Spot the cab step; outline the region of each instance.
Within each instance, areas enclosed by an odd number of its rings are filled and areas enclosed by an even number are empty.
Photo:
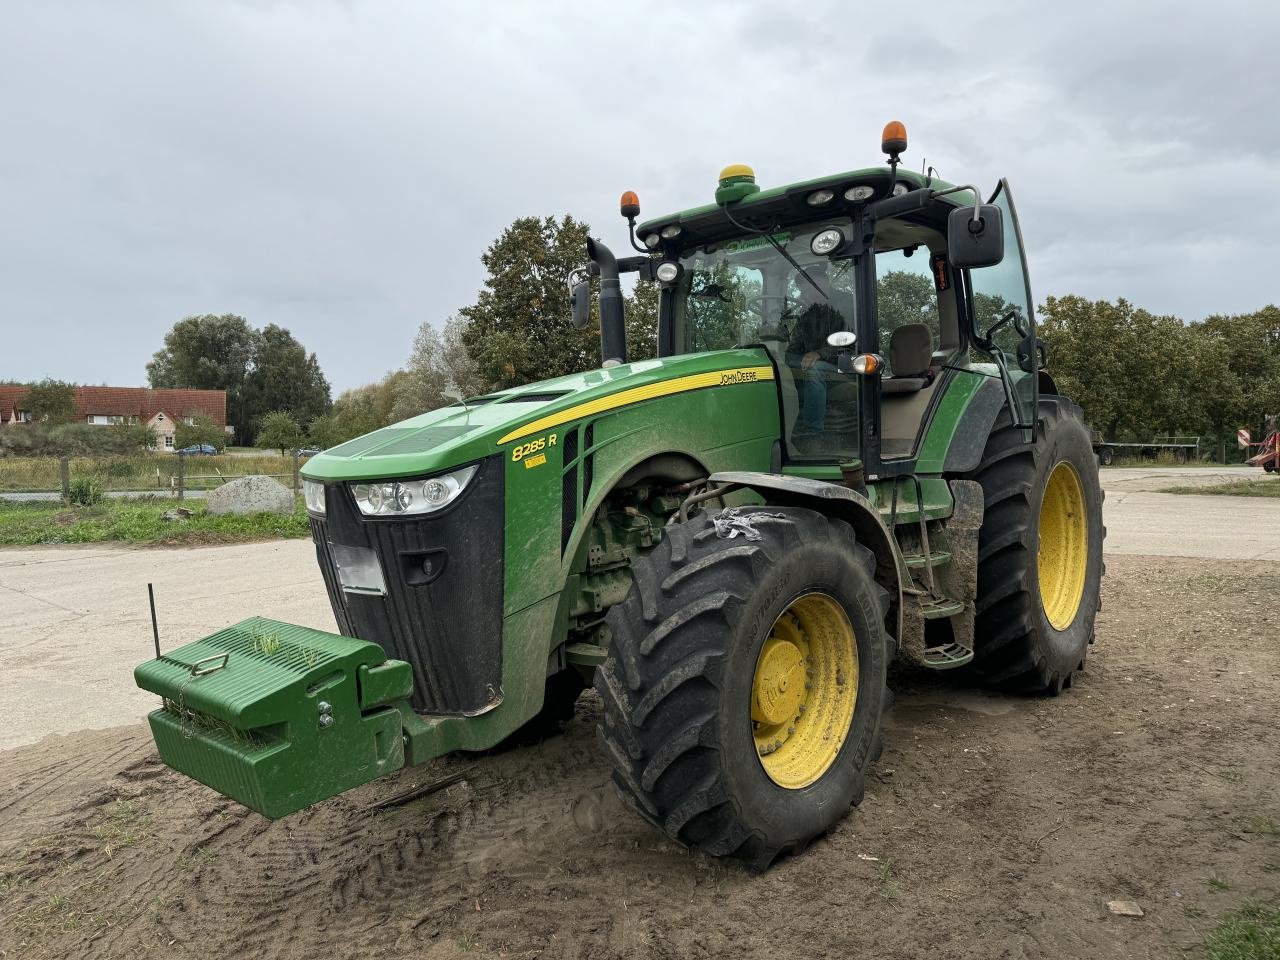
[[[966,606],[958,601],[947,599],[920,599],[919,604],[920,613],[925,620],[944,619],[964,612]]]
[[[926,556],[919,554],[908,554],[903,557],[906,566],[910,569],[916,569],[926,567],[938,567],[948,564],[951,560],[951,553],[947,551],[935,551]]]
[[[958,644],[953,643],[945,646],[925,649],[923,657],[925,666],[931,669],[942,670],[952,669],[966,665],[972,661],[974,654],[973,650]]]

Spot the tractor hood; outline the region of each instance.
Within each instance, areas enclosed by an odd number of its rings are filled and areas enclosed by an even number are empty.
[[[729,350],[648,360],[547,380],[441,408],[340,444],[307,461],[302,476],[319,481],[372,480],[419,476],[450,469],[490,456],[512,444],[528,441],[542,432],[587,416],[684,391],[719,386],[727,382],[774,379],[767,354],[763,348]]]

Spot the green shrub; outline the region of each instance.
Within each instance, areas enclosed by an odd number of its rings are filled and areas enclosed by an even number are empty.
[[[104,498],[102,487],[93,479],[89,477],[76,477],[69,483],[69,499],[72,504],[88,507],[101,503]]]

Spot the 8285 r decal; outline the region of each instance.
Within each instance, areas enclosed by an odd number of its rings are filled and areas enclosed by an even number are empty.
[[[553,433],[547,436],[541,437],[525,443],[517,444],[512,448],[511,455],[512,463],[526,459],[526,467],[530,468],[538,466],[546,462],[546,455],[540,452],[555,446],[557,441],[557,434]]]

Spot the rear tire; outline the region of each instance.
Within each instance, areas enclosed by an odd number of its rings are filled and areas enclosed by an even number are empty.
[[[660,546],[633,564],[634,584],[625,601],[609,611],[612,644],[594,682],[605,706],[598,734],[614,768],[613,780],[623,800],[675,840],[714,855],[737,857],[758,871],[829,829],[863,796],[865,769],[880,754],[880,714],[888,702],[885,678],[891,651],[884,623],[890,595],[873,580],[875,562],[871,551],[856,542],[850,525],[804,508],[744,508],[762,539],[719,539],[707,514],[668,528]],[[777,719],[759,719],[778,704],[768,701],[761,677],[792,677],[793,670],[805,688],[779,680],[783,704]],[[793,658],[781,673],[767,672],[775,653]],[[780,639],[780,631],[792,631],[795,647]]]
[[[985,516],[979,536],[974,672],[991,685],[1012,691],[1057,693],[1071,684],[1074,671],[1083,668],[1088,646],[1093,642],[1103,568],[1102,494],[1096,461],[1080,408],[1062,397],[1041,398],[1034,443],[1026,443],[1006,412],[1002,413],[987,441],[982,461],[972,477],[984,487]]]

